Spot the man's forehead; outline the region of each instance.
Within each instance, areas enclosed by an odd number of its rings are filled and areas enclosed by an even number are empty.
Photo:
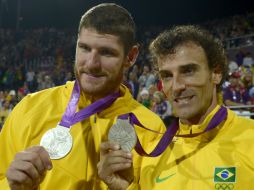
[[[93,28],[87,28],[83,27],[80,32],[79,35],[79,37],[83,34],[96,36],[102,38],[109,38],[114,39],[120,42],[120,36],[115,34],[112,34],[104,32],[98,31],[97,29]]]
[[[100,33],[95,30],[96,29],[85,28],[83,29],[82,29],[77,40],[78,44],[87,44],[87,45],[91,43],[96,44],[101,46],[110,47],[116,49],[122,48],[123,46],[123,44],[118,36],[112,34]]]
[[[177,46],[174,50],[168,51],[170,52],[166,55],[159,55],[157,59],[158,63],[161,64],[168,62],[174,61],[177,59],[178,62],[177,63],[180,64],[179,62],[181,62],[181,61],[186,62],[182,64],[185,64],[189,62],[191,63],[192,62],[196,63],[197,62],[207,62],[207,58],[205,52],[202,47],[197,45],[193,43],[188,43]]]

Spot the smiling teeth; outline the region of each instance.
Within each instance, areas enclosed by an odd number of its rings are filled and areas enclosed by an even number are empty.
[[[178,98],[174,99],[177,101],[175,102],[182,103],[188,103],[188,101],[192,98],[190,97],[181,97],[183,98]]]

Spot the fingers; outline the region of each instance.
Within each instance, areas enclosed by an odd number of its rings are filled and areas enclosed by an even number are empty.
[[[113,173],[116,171],[130,167],[132,162],[132,155],[130,152],[126,152],[120,149],[120,147],[118,144],[110,142],[105,142],[101,144],[100,155],[101,159],[99,160],[103,161],[101,163],[103,164],[103,168],[105,168],[108,173],[109,174]]]
[[[101,144],[100,151],[100,161],[97,166],[98,170],[99,177],[107,184],[108,184],[112,185],[112,181],[117,181],[121,180],[125,181],[127,179],[121,179],[117,172],[131,167],[132,165],[132,155],[130,152],[126,152],[122,150],[121,150],[119,145],[111,142],[105,142]]]
[[[25,172],[19,170],[12,166],[11,165],[6,174],[10,188],[10,189],[14,190],[18,190],[22,188],[24,189],[28,189],[30,187],[32,190],[32,187],[37,183],[32,180]],[[26,188],[23,187],[28,187]]]
[[[119,150],[115,151],[111,151],[106,155],[108,156],[104,158],[107,159],[107,163],[110,164],[128,163],[132,163],[132,154],[130,152],[126,152],[122,150]]]
[[[131,167],[131,163],[119,163],[115,164],[115,163],[108,166],[108,174],[119,172],[119,171],[127,169]],[[105,173],[106,175],[107,173],[107,172]]]
[[[17,160],[16,159],[10,167],[10,169],[14,171],[17,170],[19,172],[20,172],[24,171],[24,175],[25,173],[32,181],[36,180],[40,177],[40,173],[38,171],[33,165],[32,163],[25,161]]]
[[[44,168],[47,168],[45,169],[50,170],[52,167],[52,163],[48,153],[42,146],[34,146],[32,147],[27,149],[28,152],[33,152],[39,155],[40,156],[38,156],[43,164]]]
[[[36,146],[29,148],[24,151],[17,153],[13,161],[7,171],[6,176],[9,183],[9,185],[12,190],[27,189],[31,189],[39,186],[40,182],[41,182],[45,175],[46,170],[48,170],[52,168],[52,164],[48,154],[46,150],[43,147],[39,146]]]
[[[116,143],[110,142],[103,142],[102,144],[101,142],[100,149],[100,155],[103,156],[107,154],[109,154],[107,153],[111,150],[118,150],[120,149],[120,145]]]
[[[131,167],[132,163],[132,157],[131,153],[122,151],[123,150],[118,150],[116,151],[110,151],[106,157],[104,159],[104,163],[103,161],[104,166],[103,167],[105,171],[104,170],[104,174],[109,175],[110,175],[118,171],[126,169]]]

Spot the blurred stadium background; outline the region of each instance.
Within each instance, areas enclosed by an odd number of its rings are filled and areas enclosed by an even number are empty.
[[[150,41],[162,30],[171,26],[181,24],[198,24],[208,29],[218,38],[222,40],[227,51],[229,66],[228,78],[224,85],[224,103],[238,113],[247,117],[253,117],[254,113],[254,28],[254,0],[230,1],[213,0],[201,1],[196,0],[188,1],[179,0],[175,1],[166,0],[150,1],[141,0],[137,1],[113,0],[112,1],[125,7],[131,12],[137,24],[138,40],[141,45],[141,52],[135,67],[126,72],[125,81],[132,91],[134,97],[139,101],[162,117],[166,123],[170,121],[171,115],[171,107],[160,92],[160,81],[152,66],[150,57],[147,48]],[[80,17],[91,6],[107,1],[91,0],[0,0],[0,127],[14,106],[27,94],[65,83],[66,81],[74,79],[73,72],[73,67],[77,29]]]

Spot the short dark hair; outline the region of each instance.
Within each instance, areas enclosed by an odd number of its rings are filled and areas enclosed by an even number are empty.
[[[89,9],[81,18],[79,26],[78,33],[79,35],[82,28],[90,28],[94,29],[99,33],[110,34],[115,35],[119,37],[121,42],[123,43],[125,53],[126,55],[133,45],[135,45],[136,41],[136,29],[134,21],[130,13],[124,8],[116,4],[112,3],[102,3]]]
[[[215,70],[222,73],[222,80],[220,84],[222,84],[227,74],[227,61],[224,49],[221,41],[212,36],[208,31],[204,29],[199,26],[193,25],[184,25],[180,26],[175,26],[168,30],[166,30],[159,35],[156,39],[152,41],[149,48],[152,55],[156,63],[158,58],[166,56],[170,54],[175,54],[176,48],[182,45],[189,43],[193,43],[203,48],[208,62],[208,66],[211,71]],[[217,90],[221,91],[221,85],[217,85]]]

